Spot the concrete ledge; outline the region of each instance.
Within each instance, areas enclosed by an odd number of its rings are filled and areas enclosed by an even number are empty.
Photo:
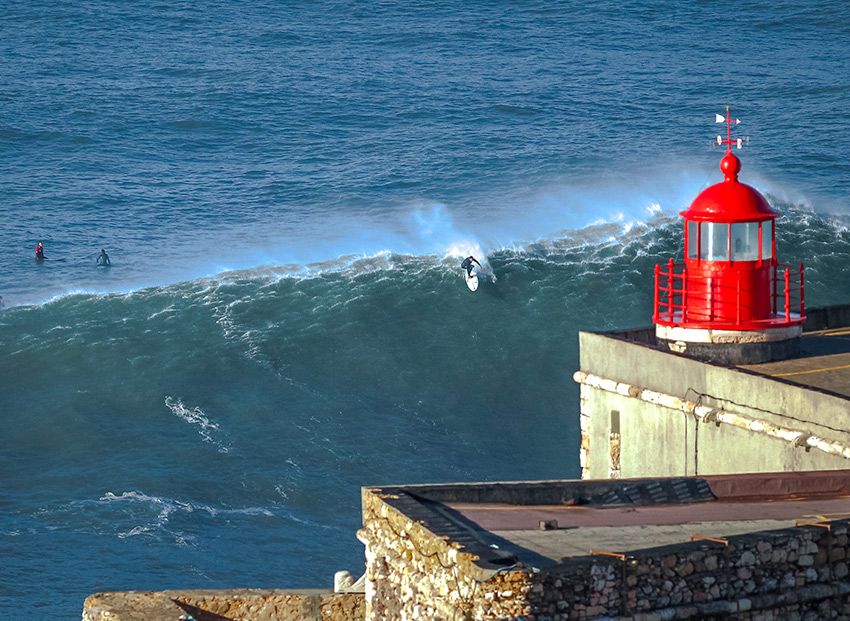
[[[800,337],[802,333],[802,325],[797,325],[749,331],[696,329],[677,326],[656,325],[656,336],[659,346],[666,347],[673,352],[687,355],[695,359],[731,365],[746,364],[754,364],[776,360],[782,360],[798,356],[800,351]]]
[[[850,304],[842,304],[825,307],[811,308],[806,310],[806,320],[804,326],[804,331],[815,331],[831,329],[850,326]]]
[[[725,365],[738,365],[757,364],[780,360],[784,360],[797,357],[800,352],[800,338],[793,338],[788,340],[744,343],[690,343],[682,340],[670,341],[658,338],[659,345],[667,348],[672,352],[686,355],[694,359]]]
[[[363,593],[336,594],[329,590],[314,589],[306,590],[286,590],[237,589],[233,590],[174,590],[154,592],[141,592],[137,591],[96,593],[85,599],[81,621],[175,621],[183,615],[190,615],[197,621],[345,621],[365,619],[365,602]]]

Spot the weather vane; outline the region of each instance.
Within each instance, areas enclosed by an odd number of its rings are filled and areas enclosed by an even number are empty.
[[[727,104],[725,116],[720,114],[715,114],[715,123],[726,123],[727,127],[727,136],[725,140],[720,134],[716,138],[716,144],[720,146],[725,144],[727,148],[725,152],[731,153],[733,145],[739,149],[743,148],[743,144],[749,142],[749,137],[740,137],[734,140],[731,138],[731,128],[733,123],[736,125],[740,124],[740,119],[733,119],[731,116],[731,108]]]

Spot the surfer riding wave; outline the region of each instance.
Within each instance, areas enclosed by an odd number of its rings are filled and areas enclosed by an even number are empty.
[[[467,274],[467,277],[472,277],[474,268],[473,263],[477,265],[480,269],[481,264],[471,255],[464,259],[461,265],[461,268],[466,270]]]

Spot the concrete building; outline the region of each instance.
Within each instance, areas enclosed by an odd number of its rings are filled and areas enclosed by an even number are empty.
[[[800,356],[791,359],[737,366],[704,361],[666,350],[657,345],[654,328],[598,333],[580,332],[580,369],[573,377],[581,386],[580,408],[582,436],[580,459],[583,478],[604,478],[840,469],[850,465],[850,305],[808,311],[806,329],[800,341]]]

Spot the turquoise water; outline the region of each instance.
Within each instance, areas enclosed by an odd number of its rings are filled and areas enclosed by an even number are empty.
[[[779,224],[780,259],[807,262],[807,302],[816,305],[849,301],[847,227],[850,12],[843,3],[765,3],[731,9],[697,2],[650,8],[638,3],[552,4],[429,3],[401,10],[392,4],[208,3],[6,3],[0,10],[0,111],[0,292],[6,307],[0,314],[0,552],[0,615],[7,619],[29,609],[35,618],[77,618],[85,595],[98,590],[329,585],[336,569],[362,570],[362,547],[356,539],[361,484],[577,477],[577,331],[648,324],[652,265],[682,251],[677,213],[706,185],[720,180],[713,117],[730,100],[752,142],[742,154],[742,180],[758,187],[784,215]],[[497,278],[470,295],[457,264],[473,252]],[[101,247],[109,251],[114,266],[104,270],[93,265]],[[41,239],[49,260],[37,266],[31,252]]]

